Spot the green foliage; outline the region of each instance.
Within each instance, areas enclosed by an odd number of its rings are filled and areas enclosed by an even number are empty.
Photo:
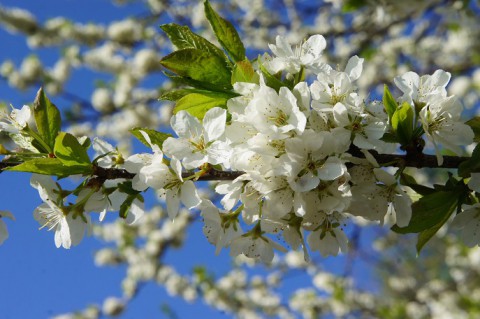
[[[248,60],[244,60],[242,61],[238,61],[235,65],[232,73],[232,77],[231,81],[232,85],[237,82],[259,83],[259,77],[258,75],[253,68],[252,64]]]
[[[78,141],[76,137],[69,133],[60,132],[57,137],[55,141],[54,152],[55,156],[66,166],[80,166],[91,167],[90,159],[87,153],[87,149],[81,145]]]
[[[411,106],[406,102],[405,102],[394,112],[392,116],[391,121],[392,128],[395,133],[396,134],[401,145],[404,146],[408,145],[412,140],[413,135],[414,119],[414,113]]]
[[[410,233],[419,233],[436,225],[443,220],[445,216],[449,217],[457,205],[459,195],[458,191],[438,191],[422,197],[420,200],[412,204],[412,217],[408,226],[401,228],[395,225],[392,228],[395,232],[403,234]]]
[[[480,172],[480,144],[478,144],[475,148],[473,152],[471,157],[467,160],[461,163],[458,168],[458,175],[462,177],[469,177],[471,172]]]
[[[45,94],[42,87],[40,88],[36,96],[34,103],[34,116],[36,124],[40,139],[37,137],[38,142],[44,147],[46,152],[51,153],[54,147],[56,137],[61,127],[61,118],[60,113],[56,106],[53,104]]]
[[[172,137],[172,135],[171,134],[159,132],[152,129],[146,128],[135,127],[135,128],[129,130],[131,133],[133,135],[141,142],[148,147],[152,147],[151,146],[142,134],[141,131],[145,132],[145,134],[147,134],[150,139],[151,143],[160,147],[161,148],[163,144],[163,143],[168,137]]]
[[[130,181],[119,184],[119,190],[124,193],[128,194],[128,195],[124,202],[121,204],[119,212],[119,217],[123,218],[124,219],[126,218],[131,207],[135,199],[137,199],[141,202],[145,201],[144,200],[143,197],[140,193],[140,192],[133,189],[132,184]]]
[[[397,103],[393,97],[387,85],[384,85],[384,89],[383,102],[384,108],[386,112],[388,115],[389,120],[391,120],[398,107]]]
[[[198,49],[220,57],[226,60],[227,58],[223,52],[223,51],[210,42],[204,38],[192,32],[188,26],[181,26],[173,23],[161,25],[161,28],[167,35],[177,50],[190,48],[194,49]]]
[[[465,124],[469,125],[472,129],[474,133],[474,142],[480,143],[480,117],[473,117],[473,118],[466,122]]]
[[[66,177],[72,175],[83,174],[87,174],[91,173],[91,167],[80,165],[66,166],[60,159],[56,158],[37,158],[26,161],[19,165],[12,167],[7,168],[6,170],[10,171],[27,172],[60,177]]]
[[[342,7],[342,12],[347,13],[348,13],[361,9],[362,7],[367,5],[367,1],[365,0],[349,0],[345,2]]]
[[[219,107],[226,108],[226,103],[231,97],[229,95],[217,92],[206,92],[202,94],[198,93],[192,93],[183,97],[177,101],[177,103],[174,109],[174,114],[182,110],[186,110],[192,115],[202,120],[207,111],[214,107]]]
[[[13,171],[29,172],[33,173],[63,177],[80,174],[85,175],[91,174],[93,170],[87,151],[89,144],[87,141],[82,146],[73,135],[61,131],[57,136],[54,144],[52,157],[36,158],[28,160],[16,166],[8,168],[8,170]]]
[[[274,89],[278,92],[280,88],[287,85],[280,80],[279,78],[274,75],[270,74],[266,68],[261,64],[259,62],[259,68],[263,75],[265,80],[266,85]],[[260,61],[260,59],[257,60]]]
[[[196,89],[190,89],[192,90],[198,89],[198,90],[231,93],[231,86],[229,83],[229,88],[227,88],[223,85],[213,84],[206,82],[199,81],[186,77],[181,76],[177,76],[171,73],[164,73],[168,78],[177,85],[184,85],[192,87]],[[171,98],[178,97],[175,93],[171,96],[166,93],[167,98],[163,98],[163,94],[161,99],[174,100]],[[188,88],[184,90],[189,90]],[[189,93],[183,94],[185,95]]]
[[[161,61],[161,65],[180,76],[190,78],[197,81],[205,82],[224,88],[231,88],[230,81],[231,75],[231,71],[228,67],[224,59],[214,54],[197,49],[188,48],[176,51],[164,57]]]
[[[458,210],[461,206],[467,200],[469,192],[468,188],[464,184],[463,179],[457,180],[451,176],[446,185],[435,185],[435,189],[428,188],[417,184],[420,188],[409,186],[426,193],[421,199],[412,204],[412,217],[408,226],[400,228],[396,225],[392,226],[392,230],[401,234],[414,233],[418,233],[416,248],[418,254],[424,246],[449,219],[456,209]],[[411,177],[406,176],[402,179],[408,183],[414,183]]]
[[[417,193],[423,196],[429,195],[430,194],[435,193],[435,189],[422,185],[418,184],[414,177],[404,172],[400,175],[400,182],[401,184],[409,187],[415,191]]]
[[[234,62],[245,60],[245,49],[243,44],[236,30],[232,24],[228,21],[224,19],[214,11],[210,4],[208,0],[204,1],[205,14],[219,42]]]

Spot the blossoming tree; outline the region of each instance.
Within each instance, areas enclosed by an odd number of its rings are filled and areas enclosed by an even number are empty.
[[[452,57],[436,69],[436,55],[403,57],[381,51],[391,49],[402,35],[394,26],[408,23],[410,8],[399,5],[372,7],[362,2],[323,4],[341,17],[344,11],[359,9],[354,20],[334,30],[304,29],[299,42],[293,45],[286,35],[276,35],[267,52],[253,52],[262,35],[254,32],[243,41],[232,23],[224,19],[207,0],[200,5],[212,32],[208,35],[195,33],[190,27],[172,22],[160,27],[174,47],[171,52],[159,52],[147,47],[135,49],[138,42],[158,41],[159,35],[147,23],[165,11],[162,2],[149,1],[151,17],[112,23],[107,29],[93,25],[80,26],[57,17],[40,26],[27,12],[1,8],[0,21],[10,29],[27,34],[30,45],[58,45],[72,38],[81,45],[98,46],[85,52],[73,45],[66,48],[64,57],[49,71],[44,70],[39,60],[30,56],[18,70],[9,61],[2,64],[1,72],[11,85],[21,88],[43,82],[32,104],[5,110],[0,121],[0,131],[8,138],[0,150],[4,156],[0,164],[1,174],[32,173],[30,185],[38,191],[43,203],[33,211],[41,228],[54,232],[55,246],[68,249],[79,244],[95,228],[95,235],[107,239],[110,225],[101,226],[106,214],[117,213],[120,220],[114,224],[147,239],[144,246],[128,243],[121,237],[114,239],[119,247],[131,245],[132,250],[104,250],[96,254],[101,264],[128,263],[131,270],[145,263],[152,266],[149,275],[125,279],[125,300],[106,299],[102,312],[111,315],[122,313],[125,301],[134,296],[138,282],[153,278],[187,300],[196,298],[198,291],[214,307],[246,317],[265,314],[289,318],[296,312],[312,317],[331,312],[338,316],[360,311],[381,316],[391,305],[373,294],[353,289],[347,294],[348,280],[325,273],[311,260],[355,251],[356,233],[372,224],[388,225],[390,233],[415,234],[417,254],[447,228],[461,229],[458,237],[470,248],[479,244],[480,149],[475,146],[480,134],[478,118],[462,118],[463,103],[446,89],[454,71],[479,75],[472,62],[479,56]],[[275,269],[268,278],[248,281],[240,268],[216,282],[199,269],[191,280],[159,264],[165,249],[174,244],[196,216],[201,216],[204,234],[217,253],[226,248],[239,264],[260,261]],[[50,94],[79,100],[63,88],[70,68],[80,63],[118,75],[114,86],[98,86],[88,103],[88,111],[100,119],[95,132],[113,140],[89,136],[86,110],[70,109],[61,114]],[[344,293],[328,302],[311,289],[298,290],[285,307],[271,289],[280,283],[284,267],[310,270],[314,285],[330,294],[340,290]],[[168,132],[157,129],[161,119],[151,115],[149,105],[158,98],[174,103]],[[467,2],[453,2],[466,25],[456,26],[473,37],[478,10]],[[170,80],[160,91],[136,88],[144,77],[161,69]],[[446,22],[451,23],[446,4],[433,1],[414,5],[427,21],[430,14],[444,14]],[[341,43],[335,42],[335,51],[344,53],[329,61],[329,42],[315,30],[338,37],[348,34],[353,45],[342,50]],[[153,191],[165,205],[167,219],[159,226],[164,214],[157,208],[146,213],[144,195]],[[398,316],[438,313],[420,303],[401,304]],[[428,48],[434,45],[424,40],[434,26],[416,27],[408,37]],[[0,211],[0,243],[8,237],[4,216],[13,220],[14,212]],[[440,183],[416,182],[423,177],[422,170],[435,171]],[[127,133],[147,147],[140,153],[131,152]],[[291,21],[291,32],[300,23],[293,4],[287,12]],[[196,185],[202,181],[213,181],[210,197]],[[363,29],[359,27],[372,9],[377,16]],[[116,49],[136,52],[128,63]],[[376,33],[392,39],[386,44],[375,44]],[[76,177],[75,186],[67,188],[62,181],[67,177]],[[394,287],[393,293],[414,287],[405,282]],[[250,299],[241,299],[233,290],[250,291]],[[410,61],[426,74],[405,70]],[[88,318],[100,315],[94,307],[81,315]],[[161,230],[170,227],[175,235],[166,238]],[[256,9],[243,6],[247,18]],[[273,18],[263,22],[261,30],[267,30]],[[387,68],[388,58],[400,66]],[[479,93],[470,92],[473,105]],[[253,45],[251,55],[245,43]],[[181,211],[182,207],[193,211],[189,214]],[[325,19],[321,10],[316,19]]]

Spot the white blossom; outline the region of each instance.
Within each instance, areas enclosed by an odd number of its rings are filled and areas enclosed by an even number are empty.
[[[242,235],[243,233],[242,229],[238,221],[238,214],[219,210],[214,204],[207,200],[202,202],[200,207],[204,223],[203,230],[204,235],[206,236],[209,242],[216,246],[216,254],[218,254],[222,248],[229,246],[234,239]]]
[[[260,259],[263,263],[268,263],[272,262],[274,255],[274,249],[284,252],[286,252],[286,249],[271,239],[263,235],[258,223],[252,230],[232,240],[230,254],[232,256],[236,256],[242,254],[250,258],[256,258]]]
[[[55,230],[55,244],[57,248],[62,247],[67,249],[80,243],[90,226],[90,216],[81,212],[77,214],[73,211],[68,212],[63,205],[63,199],[57,197],[60,190],[53,180],[46,176],[38,175],[33,175],[31,179],[31,185],[39,191],[39,194],[44,203],[37,207],[34,212],[34,217],[40,224],[42,228],[46,227],[50,230]]]
[[[9,114],[4,113],[0,113],[0,131],[6,132],[12,134],[20,134],[21,131],[24,130],[31,118],[32,114],[30,107],[28,105],[24,105],[21,109],[12,109],[11,113]]]
[[[442,144],[446,148],[460,155],[464,152],[461,147],[473,143],[474,134],[473,130],[460,119],[460,115],[462,108],[461,104],[453,96],[446,98],[442,98],[438,96],[434,96],[429,100],[427,105],[420,110],[420,120],[427,137],[431,141],[435,147],[437,159],[439,165],[443,165],[443,157],[438,144]]]
[[[480,204],[478,203],[472,205],[462,205],[462,212],[456,215],[452,222],[451,226],[455,229],[459,229],[459,236],[462,241],[469,247],[473,247],[480,244]]]
[[[435,96],[446,97],[447,93],[446,86],[450,80],[451,74],[442,70],[437,70],[431,75],[426,75],[420,76],[414,72],[408,72],[401,76],[395,77],[394,81],[397,86],[404,94],[401,98],[402,101],[405,101],[413,105],[414,102],[427,102],[431,97]]]
[[[1,219],[4,218],[8,218],[12,220],[16,220],[15,219],[12,213],[7,211],[0,210],[0,246],[7,238],[8,240],[9,235],[5,222]]]
[[[182,161],[183,166],[188,169],[194,169],[206,163],[215,164],[223,164],[228,166],[231,151],[227,143],[222,140],[225,131],[226,111],[220,108],[212,108],[205,114],[202,125],[197,118],[193,117],[187,111],[181,111],[171,118],[171,125],[177,134],[178,138],[169,137],[163,144],[163,150],[167,156],[176,158]]]
[[[291,91],[285,87],[280,88],[279,94],[273,89],[264,85],[256,93],[245,109],[245,121],[252,124],[258,131],[266,135],[271,139],[283,139],[289,136],[289,132],[293,131],[300,135],[304,130],[306,125],[306,116],[300,110],[297,104],[297,100]]]
[[[290,45],[284,37],[280,36],[276,36],[276,45],[270,44],[269,45],[270,50],[277,56],[265,64],[272,73],[276,73],[282,70],[284,70],[292,74],[298,73],[302,67],[313,68],[318,68],[321,61],[322,53],[326,46],[326,41],[324,37],[320,35],[313,35],[299,46],[293,51]]]

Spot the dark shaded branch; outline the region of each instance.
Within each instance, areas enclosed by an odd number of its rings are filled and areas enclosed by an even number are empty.
[[[426,168],[446,168],[455,169],[464,161],[468,160],[470,157],[450,156],[443,156],[443,165],[441,166],[438,165],[436,155],[431,155],[419,154],[415,157],[413,157],[406,155],[378,154],[373,154],[376,159],[381,166],[390,166],[399,167],[403,165],[407,167]],[[395,163],[391,163],[392,161],[396,161]]]
[[[469,157],[449,156],[443,156],[444,162],[442,166],[439,166],[435,155],[418,154],[415,156],[391,154],[379,154],[371,150],[370,152],[381,166],[428,168],[437,168],[456,169],[464,161],[469,159]],[[123,169],[117,168],[104,168],[94,165],[93,175],[102,181],[120,178],[131,179],[136,175]],[[245,173],[241,171],[222,171],[213,170],[201,176],[198,180],[201,181],[222,181],[233,180]],[[0,173],[7,169],[21,164],[21,162],[0,162]],[[350,152],[353,156],[363,158],[365,157],[359,150],[351,149]],[[181,175],[185,178],[192,176],[195,172],[185,172]]]

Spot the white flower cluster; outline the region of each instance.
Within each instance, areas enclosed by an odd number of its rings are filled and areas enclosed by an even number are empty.
[[[425,133],[429,141],[434,145],[439,165],[442,165],[443,159],[439,145],[440,144],[459,155],[463,153],[461,146],[466,146],[473,142],[474,134],[471,128],[462,122],[460,118],[463,107],[455,96],[447,96],[446,86],[450,80],[451,74],[442,70],[436,70],[433,75],[428,75],[420,76],[413,72],[408,72],[402,76],[395,78],[395,83],[404,94],[399,100],[409,102],[419,114],[419,118]]]
[[[206,112],[202,122],[185,111],[179,111],[171,120],[171,126],[178,137],[166,139],[161,149],[153,144],[154,153],[133,155],[125,161],[125,169],[136,174],[132,186],[140,192],[149,187],[166,193],[168,211],[171,218],[175,217],[180,201],[187,207],[200,209],[204,220],[204,232],[210,242],[219,250],[224,247],[230,247],[231,256],[241,254],[268,262],[273,259],[275,249],[286,250],[267,235],[278,235],[295,250],[302,245],[307,257],[306,241],[312,250],[318,251],[325,256],[347,250],[347,238],[344,232],[345,220],[352,214],[383,222],[388,211],[394,212],[398,226],[407,226],[411,216],[410,199],[398,185],[396,178],[379,167],[378,163],[366,152],[368,160],[355,159],[347,153],[352,143],[357,147],[365,150],[372,149],[378,152],[391,152],[395,146],[380,140],[388,127],[388,118],[378,105],[365,103],[356,92],[354,82],[361,76],[363,60],[355,56],[350,59],[344,71],[337,71],[320,61],[325,39],[317,34],[293,51],[284,38],[278,37],[275,45],[270,46],[276,57],[265,56],[265,67],[273,73],[283,70],[288,72],[287,78],[293,78],[304,69],[312,70],[317,78],[310,84],[302,80],[291,89],[282,86],[277,93],[260,74],[260,84],[248,83],[234,83],[234,91],[240,95],[227,101],[227,109],[213,108]],[[215,190],[223,196],[221,209],[208,200],[201,200],[191,181],[182,177],[182,170],[197,172],[191,178],[201,175],[213,167],[219,170],[241,171],[245,173],[232,181],[218,183]],[[355,170],[355,179],[347,169],[347,162],[355,162],[361,169]],[[227,114],[232,117],[227,122]]]
[[[143,201],[131,192],[142,192],[150,188],[165,195],[168,215],[174,220],[181,204],[190,209],[200,209],[204,222],[204,233],[218,253],[223,247],[230,247],[231,256],[243,255],[271,263],[275,250],[287,251],[270,236],[282,238],[293,250],[302,247],[307,260],[308,248],[325,256],[347,251],[348,240],[345,232],[346,220],[353,215],[372,221],[395,223],[400,227],[408,226],[411,216],[411,200],[399,185],[398,177],[381,168],[369,150],[379,153],[393,153],[397,144],[380,140],[390,127],[389,118],[380,103],[367,103],[357,94],[355,83],[360,77],[363,69],[363,59],[353,55],[342,72],[322,62],[322,52],[326,45],[325,38],[316,34],[293,50],[284,38],[277,36],[276,45],[269,45],[275,56],[264,55],[258,63],[272,74],[283,71],[292,85],[272,88],[271,80],[258,70],[259,83],[236,82],[233,87],[238,96],[227,101],[227,109],[215,107],[206,112],[201,121],[183,109],[173,116],[170,123],[177,136],[166,138],[161,147],[152,142],[148,132],[140,131],[154,153],[135,154],[124,160],[119,152],[106,142],[95,138],[94,144],[99,166],[105,168],[123,168],[134,175],[130,192],[121,189],[122,179],[110,180],[99,185],[88,183],[76,193],[76,204],[65,205],[66,193],[50,179],[34,176],[31,181],[45,202],[35,210],[35,217],[44,228],[55,229],[55,245],[67,248],[80,242],[90,223],[89,211],[99,212],[101,221],[107,212],[119,210],[128,201],[127,224],[135,223],[143,214]],[[410,103],[427,136],[437,148],[438,162],[443,161],[436,144],[441,143],[459,153],[459,146],[469,144],[473,138],[472,130],[459,120],[461,106],[446,94],[445,87],[451,77],[449,73],[439,70],[431,76],[420,77],[412,71],[394,80],[404,94],[399,101]],[[193,182],[203,175],[218,171],[242,173],[235,179],[218,183],[215,189],[222,196],[220,208],[209,200],[201,198]],[[0,129],[12,135],[21,135],[30,115],[28,106],[20,111],[15,110],[0,123]],[[97,91],[98,104],[104,104],[105,96],[107,92]],[[358,150],[364,153],[360,159]]]

